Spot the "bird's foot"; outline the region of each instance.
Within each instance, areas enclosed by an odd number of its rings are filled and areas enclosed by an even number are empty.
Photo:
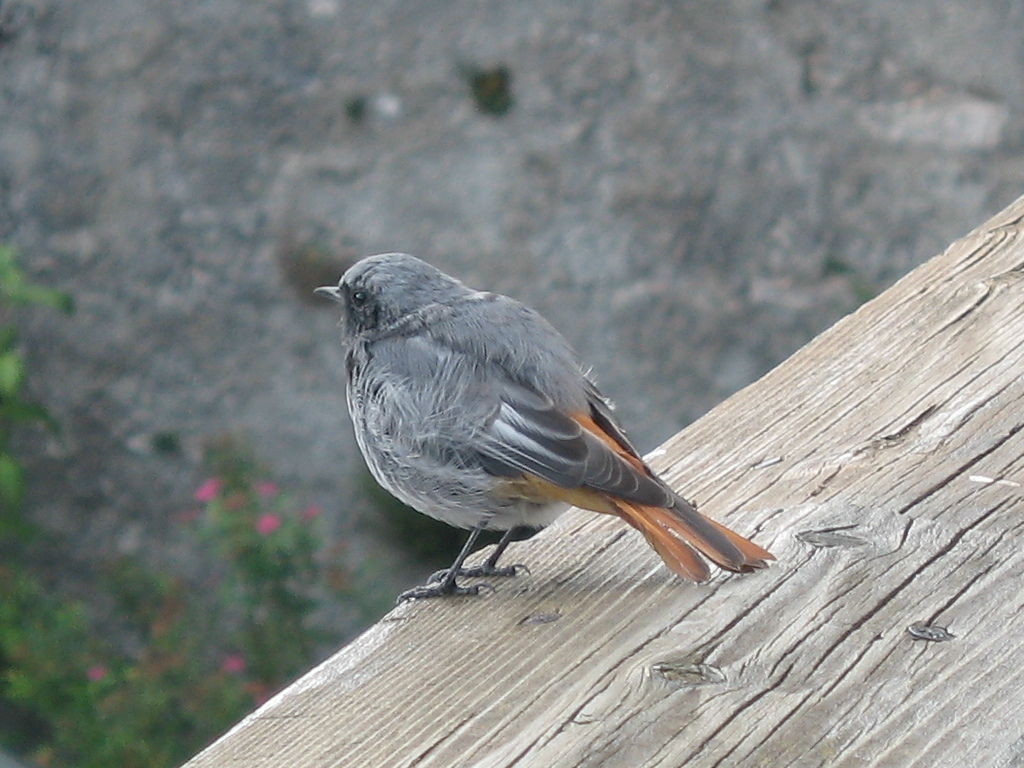
[[[512,577],[517,575],[521,572],[529,574],[529,568],[524,564],[516,564],[500,567],[485,562],[481,565],[460,568],[455,575],[459,578],[502,577]],[[444,581],[448,576],[451,569],[442,569],[432,574],[427,581],[428,585]]]
[[[476,595],[483,591],[494,591],[493,586],[486,584],[479,584],[471,586],[460,586],[453,580],[446,579],[447,571],[442,571],[442,579],[438,580],[430,579],[426,584],[402,592],[396,599],[396,604],[400,604],[406,601],[451,596]]]

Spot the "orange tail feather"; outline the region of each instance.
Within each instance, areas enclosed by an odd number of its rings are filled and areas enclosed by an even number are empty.
[[[747,572],[767,565],[767,561],[775,559],[771,553],[720,524],[702,515],[683,500],[672,509],[639,505],[616,500],[617,513],[627,522],[639,530],[669,568],[679,575],[699,582],[707,579],[711,573],[706,562],[696,553],[699,552],[721,568],[738,572]]]

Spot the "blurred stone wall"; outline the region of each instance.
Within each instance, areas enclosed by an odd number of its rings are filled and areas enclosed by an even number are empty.
[[[0,241],[15,246],[34,279],[74,294],[78,310],[71,319],[32,309],[19,316],[35,394],[64,425],[63,439],[24,438],[33,483],[28,506],[40,521],[80,542],[85,559],[130,551],[158,563],[195,563],[174,515],[191,504],[204,442],[223,433],[243,433],[284,484],[328,509],[353,558],[373,559],[397,586],[417,577],[400,552],[381,545],[366,520],[374,513],[345,411],[335,309],[312,304],[309,292],[363,254],[395,249],[416,253],[477,286],[507,292],[539,308],[576,344],[642,449],[651,448],[1021,193],[1024,180],[1024,5],[1006,0],[745,0],[556,2],[340,0],[24,0],[0,3]]]

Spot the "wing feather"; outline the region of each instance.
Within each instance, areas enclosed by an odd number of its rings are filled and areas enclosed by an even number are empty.
[[[456,459],[461,466],[477,465],[493,475],[512,479],[533,475],[561,488],[599,491],[640,505],[671,506],[675,497],[660,481],[648,474],[611,415],[610,407],[577,369],[558,377],[565,386],[578,381],[578,397],[568,396],[566,402],[579,401],[581,411],[577,415],[555,405],[551,398],[516,376],[502,362],[480,358],[471,348],[461,348],[429,335],[380,340],[375,344],[372,363],[382,371],[377,377],[393,392],[382,412],[402,426],[391,430],[396,435],[410,435],[408,449],[445,463]]]
[[[479,436],[478,452],[486,469],[497,476],[512,477],[530,473],[562,488],[585,488],[605,492],[636,503],[664,506],[673,503],[671,493],[657,480],[643,473],[619,456],[602,440],[588,431],[570,415],[560,412],[548,398],[520,384],[505,379],[500,388],[498,403],[489,422]]]

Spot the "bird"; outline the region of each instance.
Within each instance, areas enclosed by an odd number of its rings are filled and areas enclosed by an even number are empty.
[[[618,517],[637,530],[672,572],[695,582],[707,581],[711,573],[708,561],[727,571],[744,573],[765,567],[774,557],[769,551],[703,514],[659,477],[640,456],[615,416],[611,402],[604,397],[564,336],[536,311],[509,296],[473,289],[414,255],[389,252],[361,258],[346,270],[336,286],[318,287],[313,293],[341,304],[341,334],[345,351],[346,397],[357,444],[374,479],[395,497],[422,513],[470,532],[453,565],[434,574],[424,585],[400,593],[398,601],[480,593],[481,584],[459,584],[466,577],[515,576],[524,566],[497,566],[517,528],[546,526],[570,506]],[[504,532],[486,561],[472,568],[463,565],[483,530]]]

